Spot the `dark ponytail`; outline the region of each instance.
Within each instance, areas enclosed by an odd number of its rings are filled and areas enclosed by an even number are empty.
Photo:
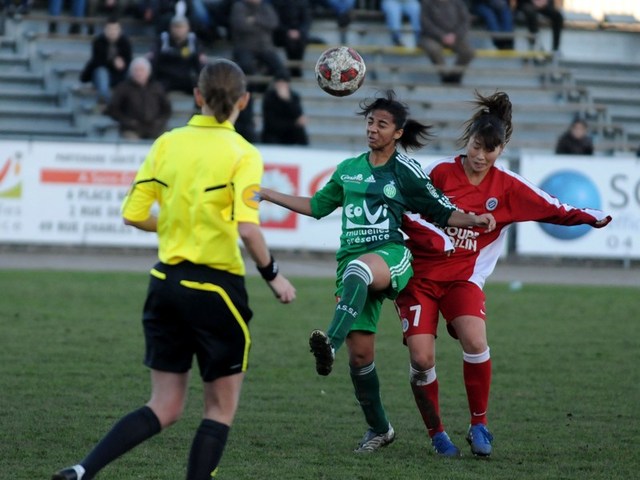
[[[505,92],[497,92],[489,96],[484,96],[476,91],[475,94],[476,100],[473,102],[475,106],[475,112],[471,118],[466,122],[464,132],[457,142],[459,147],[464,148],[468,143],[470,138],[474,137],[482,143],[485,149],[492,151],[500,146],[504,146],[510,141],[513,129],[512,122],[512,105],[508,96]]]

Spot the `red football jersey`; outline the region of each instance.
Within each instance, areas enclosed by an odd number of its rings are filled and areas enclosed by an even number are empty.
[[[413,214],[404,216],[402,229],[408,236],[407,245],[413,254],[414,277],[425,278],[438,281],[468,280],[482,288],[486,279],[492,272],[504,247],[508,226],[514,222],[535,221],[564,225],[593,224],[598,221],[609,217],[601,211],[587,208],[581,209],[561,202],[513,172],[500,166],[493,166],[479,185],[472,185],[465,174],[462,163],[465,155],[437,160],[425,169],[433,184],[445,194],[463,212],[479,214],[489,212],[493,214],[497,223],[495,231],[487,233],[484,228],[443,227],[444,232],[452,239],[455,250],[448,256],[433,249],[433,233],[422,225]]]

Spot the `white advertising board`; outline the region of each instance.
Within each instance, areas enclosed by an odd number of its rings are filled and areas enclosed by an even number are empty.
[[[120,215],[121,203],[140,165],[149,149],[149,144],[77,143],[56,142],[0,141],[0,244],[39,244],[44,245],[156,247],[156,236],[124,225]],[[338,162],[352,155],[348,152],[262,146],[261,150],[265,163],[264,185],[289,193],[310,196],[327,181]],[[266,203],[261,205],[261,217],[266,237],[273,248],[324,251],[334,251],[338,248],[340,229],[340,210],[320,221],[292,213],[280,207]]]
[[[576,207],[600,209],[612,215],[613,220],[606,228],[597,229],[587,226],[564,227],[530,222],[518,224],[516,250],[518,254],[552,256],[631,259],[640,258],[640,163],[636,157],[595,157],[524,154],[519,164],[522,176],[560,200]]]

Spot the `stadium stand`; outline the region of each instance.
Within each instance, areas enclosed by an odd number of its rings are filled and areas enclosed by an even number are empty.
[[[349,98],[332,98],[317,88],[313,74],[315,60],[322,50],[342,40],[334,19],[320,17],[313,22],[312,36],[325,42],[310,45],[302,62],[304,77],[292,80],[293,87],[302,95],[312,147],[362,149],[364,123],[354,114],[360,100],[379,89],[392,88],[411,106],[413,116],[434,124],[438,137],[432,147],[446,152],[455,150],[455,140],[468,113],[474,90],[489,93],[501,88],[509,93],[514,103],[515,131],[509,148],[514,152],[525,149],[553,151],[557,136],[575,116],[587,118],[594,134],[596,154],[636,150],[640,140],[638,58],[640,38],[631,31],[638,23],[611,17],[599,22],[576,14],[568,15],[563,40],[563,55],[559,62],[550,62],[544,40],[550,36],[544,28],[533,51],[528,46],[528,33],[521,25],[515,29],[515,50],[494,50],[489,33],[481,29],[472,30],[477,53],[461,86],[441,86],[437,72],[421,50],[410,47],[391,47],[380,12],[362,8],[362,1],[347,32],[347,42],[361,52],[367,63],[368,77],[362,89]],[[12,138],[51,138],[119,140],[115,123],[94,109],[94,93],[89,85],[78,83],[78,75],[90,52],[91,37],[87,35],[48,34],[46,10],[37,8],[26,17],[0,18],[0,136]],[[151,28],[127,17],[124,24],[137,55],[149,51],[154,36]],[[169,127],[181,126],[193,112],[193,100],[185,94],[171,94],[174,111]],[[206,47],[209,56],[229,56],[229,45],[220,41]],[[62,17],[59,22],[79,22],[95,26],[105,22],[103,18]],[[260,102],[256,102],[256,119],[260,128]],[[267,76],[256,80],[269,81]]]

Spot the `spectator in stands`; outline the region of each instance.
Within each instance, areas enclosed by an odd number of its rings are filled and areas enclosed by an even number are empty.
[[[514,30],[513,15],[509,0],[471,0],[472,12],[482,19],[488,30],[493,33],[500,34],[513,34]],[[514,49],[514,44],[513,37],[508,38],[504,37],[493,37],[492,42],[497,49]]]
[[[190,29],[190,24],[187,18],[183,16],[176,16],[171,20],[169,31],[165,31],[160,34],[154,50],[150,55],[155,75],[167,91],[180,91],[192,95],[201,69],[207,61],[206,55],[204,54],[196,36]]]
[[[401,30],[402,26],[403,15],[407,17],[415,37],[416,46],[420,44],[421,31],[422,27],[421,22],[421,6],[419,0],[382,0],[380,7],[384,14],[386,23],[390,33],[393,45],[398,46],[403,46]]]
[[[264,94],[262,106],[263,130],[261,139],[263,143],[270,144],[297,145],[308,145],[309,141],[306,129],[307,119],[304,114],[300,95],[291,88],[289,75],[276,76],[273,83]]]
[[[129,71],[129,77],[115,88],[113,95],[105,113],[118,122],[121,136],[129,140],[146,139],[155,139],[166,130],[167,122],[172,112],[172,107],[167,94],[159,82],[151,80],[151,63],[144,57],[137,57],[131,63]]]
[[[591,138],[588,133],[588,126],[586,121],[580,118],[576,118],[571,124],[569,129],[560,136],[557,143],[555,153],[560,154],[587,155],[593,155],[593,143]]]
[[[538,15],[542,15],[548,18],[551,24],[552,36],[552,51],[556,59],[560,46],[561,36],[564,24],[564,18],[560,10],[557,9],[553,0],[511,0],[512,5],[515,9],[516,13],[521,12],[524,16],[529,32],[535,35],[539,30],[539,22]],[[530,47],[534,46],[536,40],[530,39]]]
[[[273,76],[286,74],[286,68],[273,42],[273,35],[279,24],[278,16],[272,5],[265,0],[237,0],[233,5],[231,10],[230,25],[231,36],[233,45],[233,59],[243,70],[246,75],[255,75],[259,73],[264,73]],[[265,84],[260,85],[253,82],[249,84],[249,91],[263,91],[267,88]]]
[[[254,101],[253,96],[250,96],[246,107],[239,114],[235,124],[236,132],[240,134],[244,139],[251,143],[257,143],[259,140],[259,136],[256,127],[254,112]]]
[[[71,13],[73,17],[80,18],[85,16],[85,9],[86,7],[85,0],[71,0]],[[63,3],[63,0],[50,0],[48,3],[48,14],[52,17],[57,17],[61,15]],[[81,32],[81,24],[74,22],[69,26],[69,34],[77,34]],[[51,21],[49,24],[49,33],[57,33],[58,26],[56,21]]]
[[[15,0],[4,0],[0,7],[5,10],[5,11],[8,16],[12,16],[16,14],[24,15],[29,13],[31,9],[31,0],[20,0],[18,6]]]
[[[346,45],[347,41],[346,33],[348,26],[351,24],[354,7],[355,9],[356,0],[310,0],[313,8],[317,7],[326,9],[335,14],[340,34],[340,42]]]
[[[463,78],[464,70],[475,56],[475,51],[469,40],[469,33],[471,26],[471,16],[467,6],[463,0],[423,0],[421,17],[422,35],[420,45],[427,53],[433,64],[439,67],[442,83],[460,84]],[[456,56],[455,69],[447,71],[443,49],[445,48],[452,49]]]
[[[213,24],[209,10],[203,0],[143,0],[140,7],[144,21],[154,25],[157,33],[165,31],[169,29],[172,18],[176,16],[185,17],[189,20],[192,30],[201,40],[209,40],[214,31]]]
[[[274,33],[274,45],[284,48],[288,60],[301,63],[308,43],[310,30],[312,21],[312,15],[311,6],[308,0],[270,0],[279,18],[279,24]],[[292,77],[302,77],[302,68],[298,65],[288,67]]]
[[[132,58],[132,45],[127,36],[123,34],[121,25],[117,17],[110,17],[107,21],[102,32],[93,39],[91,56],[80,74],[80,82],[92,82],[97,92],[97,99],[99,104],[107,104],[110,98],[111,89],[124,80]]]

